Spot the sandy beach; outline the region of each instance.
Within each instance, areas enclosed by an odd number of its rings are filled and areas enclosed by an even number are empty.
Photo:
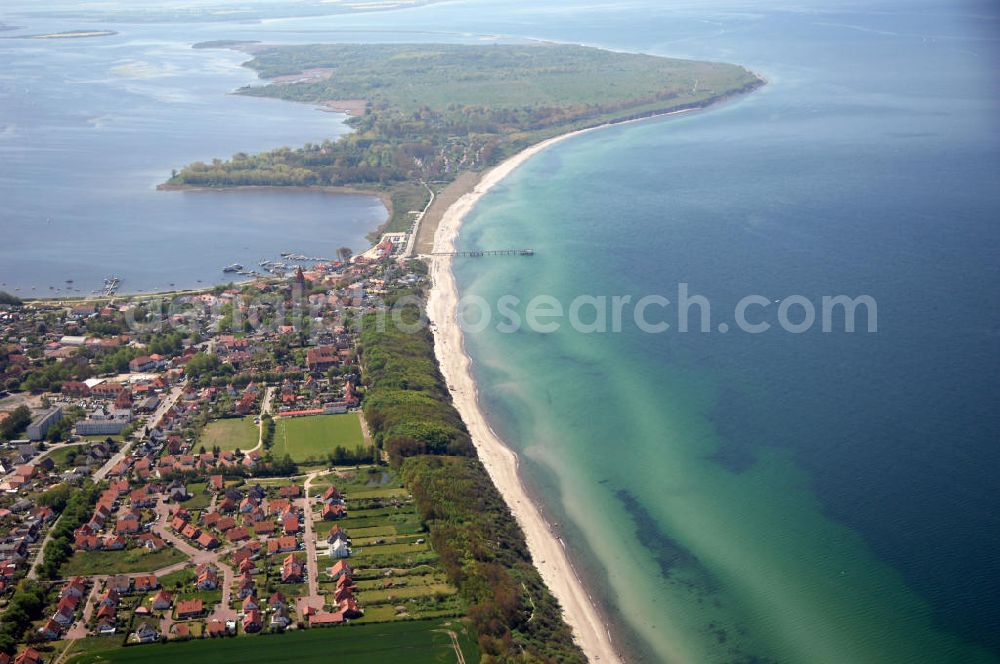
[[[481,460],[524,531],[530,552],[541,575],[562,606],[566,619],[588,659],[593,662],[621,662],[600,613],[573,569],[563,547],[527,493],[518,473],[518,456],[502,442],[491,428],[478,402],[476,386],[470,370],[470,359],[464,350],[462,332],[456,320],[458,293],[451,267],[451,257],[433,256],[430,269],[433,285],[428,302],[428,315],[435,327],[435,352],[442,372],[453,392],[455,404],[469,429]],[[451,251],[464,217],[487,191],[533,156],[557,142],[591,129],[586,129],[547,140],[526,149],[487,172],[473,189],[462,196],[445,211],[435,233],[434,252]]]
[[[452,270],[452,258],[448,256],[430,256],[430,273],[433,284],[428,300],[428,316],[434,327],[435,351],[442,373],[453,392],[455,405],[469,429],[480,459],[523,530],[535,565],[564,610],[565,618],[588,659],[593,662],[623,662],[612,642],[608,627],[569,560],[564,547],[527,493],[518,473],[518,457],[494,432],[479,404],[476,385],[471,372],[471,361],[464,349],[463,335],[456,318],[458,293]],[[478,178],[471,190],[458,197],[442,214],[434,234],[433,252],[451,252],[465,216],[490,189],[535,155],[556,143],[574,136],[614,125],[607,124],[568,133],[540,142],[511,157]],[[620,124],[691,112],[699,109],[686,109],[612,124]]]

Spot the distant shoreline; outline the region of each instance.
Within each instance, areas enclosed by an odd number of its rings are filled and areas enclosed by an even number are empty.
[[[21,35],[16,35],[3,38],[12,39],[30,39],[41,40],[74,39],[89,38],[113,36],[119,33],[112,30],[77,30],[75,31],[69,31],[53,33],[48,33]],[[2,30],[18,29],[13,26]]]

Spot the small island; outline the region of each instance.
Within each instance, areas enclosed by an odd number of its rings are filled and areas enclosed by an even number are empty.
[[[223,39],[219,40],[212,40],[193,44],[191,48],[198,49],[235,49],[246,46],[261,43],[254,40],[236,40]]]
[[[72,39],[89,38],[111,36],[118,34],[116,31],[106,30],[72,30],[72,31],[27,35],[21,35],[16,38],[45,40],[58,39]]]
[[[444,184],[459,182],[465,191],[475,185],[475,174],[537,142],[579,129],[705,107],[759,87],[764,81],[750,71],[735,65],[614,52],[582,46],[538,43],[524,45],[386,44],[338,44],[287,46],[209,42],[211,46],[228,45],[254,55],[246,64],[271,83],[239,89],[239,94],[315,103],[325,110],[348,113],[353,132],[336,141],[326,140],[294,149],[285,147],[256,155],[239,153],[227,161],[197,162],[180,170],[161,188],[275,186],[319,187],[376,193],[391,204],[387,231],[405,231],[413,220],[410,211],[424,209],[432,193],[424,183]]]

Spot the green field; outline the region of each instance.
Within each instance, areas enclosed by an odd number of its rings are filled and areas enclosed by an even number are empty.
[[[81,459],[85,458],[87,449],[86,444],[80,444],[76,445],[70,445],[49,451],[45,456],[52,459],[56,466],[63,467],[68,465],[68,457],[73,454],[78,456],[82,454]]]
[[[80,436],[80,440],[87,443],[92,442],[101,442],[105,441],[109,438],[117,442],[121,442],[124,438],[120,435],[110,435],[105,434],[101,435],[90,435]]]
[[[358,625],[308,630],[277,635],[200,640],[108,650],[80,655],[68,660],[73,664],[93,664],[106,662],[113,664],[169,664],[181,660],[188,664],[245,664],[249,662],[288,662],[325,664],[333,660],[361,664],[380,664],[391,661],[405,661],[409,664],[440,664],[458,661],[454,643],[460,647],[466,663],[479,662],[478,648],[465,623],[455,620],[430,620]],[[454,633],[454,642],[448,632]]]
[[[418,514],[402,512],[385,516],[355,518],[349,515],[347,519],[339,521],[340,525],[353,535],[356,530],[383,526],[392,525],[398,534],[411,534],[424,532],[423,523]],[[325,537],[332,528],[333,522],[316,522],[315,527],[317,534]]]
[[[368,488],[353,490],[349,493],[350,500],[356,500],[380,498],[405,498],[409,496],[409,491],[404,488],[396,487],[398,488]]]
[[[210,493],[206,492],[207,482],[187,483],[186,488],[191,497],[183,503],[184,507],[189,510],[194,510],[207,508],[210,505],[212,497]]]
[[[113,551],[78,551],[60,568],[61,576],[131,573],[142,572],[152,572],[185,560],[187,556],[172,548],[167,547],[156,552],[148,552],[144,549],[137,549]]]
[[[638,107],[656,100],[675,99],[682,102],[701,101],[723,90],[740,87],[754,79],[746,70],[733,65],[610,51],[582,46],[545,44],[510,45],[406,44],[315,44],[273,47],[259,51],[247,65],[266,79],[319,68],[331,70],[332,76],[326,80],[274,84],[244,88],[242,93],[306,101],[330,99],[364,99],[384,103],[409,114],[422,109],[444,110],[451,106],[499,109],[562,109],[580,114],[590,105],[606,105],[605,112]]]
[[[411,543],[393,544],[376,545],[361,547],[354,547],[357,551],[356,558],[393,554],[406,553],[417,553],[430,550],[430,546],[426,542],[422,544]]]
[[[203,446],[208,450],[218,447],[223,451],[229,451],[239,449],[246,451],[256,447],[259,439],[259,429],[252,416],[241,418],[231,418],[212,421],[204,428],[198,442],[199,447]]]
[[[320,415],[291,418],[282,418],[277,420],[272,454],[278,459],[288,453],[296,463],[304,463],[312,461],[323,461],[339,445],[351,451],[365,444],[358,417],[355,413],[333,415]]]
[[[183,587],[185,584],[190,583],[196,580],[195,568],[192,566],[165,575],[159,578],[160,584],[164,589],[173,590]]]
[[[341,470],[336,477],[325,476],[314,481],[312,485],[313,491],[320,493],[330,486],[335,485],[344,494],[351,495],[358,492],[382,489],[399,489],[403,486],[395,474],[384,469],[369,466],[351,470]]]

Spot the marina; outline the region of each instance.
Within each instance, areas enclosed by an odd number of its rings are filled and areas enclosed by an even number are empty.
[[[121,278],[113,275],[105,279],[102,294],[106,296],[112,296],[116,294],[121,284]]]
[[[314,256],[310,256],[288,252],[282,252],[280,255],[283,259],[294,260],[316,262],[334,262],[332,259]]]

